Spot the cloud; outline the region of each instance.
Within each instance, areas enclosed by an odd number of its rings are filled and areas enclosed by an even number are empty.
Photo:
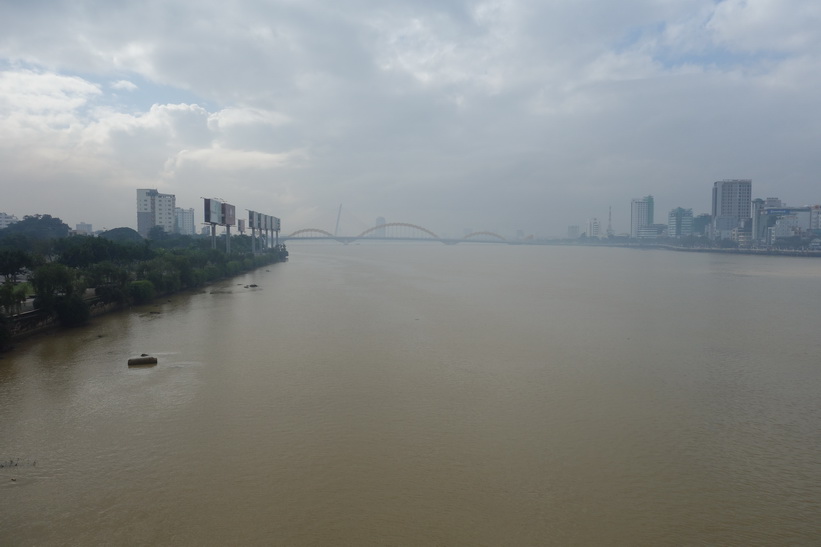
[[[707,26],[712,33],[716,42],[736,50],[759,52],[803,53],[809,50],[817,52],[821,41],[821,37],[817,31],[821,22],[821,6],[816,2],[796,2],[787,4],[774,0],[725,0],[717,5],[712,17]]]
[[[38,192],[8,202],[14,213],[47,212],[59,215],[60,198],[46,212],[30,209],[46,187],[113,193],[115,206],[82,209],[85,217],[110,214],[105,224],[133,224],[133,187],[158,187],[178,193],[178,202],[192,201],[207,193],[238,202],[271,202],[271,214],[306,222],[310,214],[334,216],[340,200],[363,218],[382,216],[411,222],[426,216],[433,230],[460,234],[462,225],[497,231],[497,224],[550,235],[613,208],[614,220],[629,213],[629,198],[654,193],[659,210],[680,205],[706,211],[712,180],[740,176],[754,178],[754,190],[804,202],[820,200],[813,182],[820,166],[812,149],[821,125],[815,89],[821,81],[817,6],[812,1],[714,0],[541,2],[521,0],[385,2],[219,2],[215,0],[130,3],[70,1],[12,3],[0,23],[0,158],[19,181],[32,180]]]
[[[137,89],[137,85],[127,80],[119,80],[112,83],[111,86],[112,89],[128,91],[133,91]]]

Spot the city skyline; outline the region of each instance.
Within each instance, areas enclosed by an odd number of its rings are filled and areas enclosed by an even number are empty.
[[[162,225],[167,231],[192,235],[208,224],[198,220],[197,212],[203,207],[176,207],[176,195],[162,193],[155,189],[137,189],[136,229],[145,238],[151,226]],[[583,223],[586,229],[581,231],[579,224],[565,226],[561,233],[537,236],[546,239],[552,239],[568,237],[572,239],[582,233],[588,236],[593,225],[596,233],[593,237],[602,237],[614,235],[635,237],[655,237],[648,234],[638,236],[639,228],[653,225],[657,230],[673,221],[667,217],[675,213],[680,217],[681,211],[687,210],[692,217],[709,215],[717,207],[714,202],[710,212],[693,212],[692,208],[676,206],[665,212],[659,209],[659,219],[666,222],[654,222],[656,197],[649,195],[642,198],[631,198],[629,215],[630,223],[626,231],[610,230],[612,206],[608,207],[608,230],[604,230],[602,221],[597,217],[590,217]],[[806,202],[800,205],[788,204],[776,196],[751,198],[755,194],[751,189],[752,180],[746,179],[725,179],[713,183],[712,200],[716,200],[716,189],[719,185],[739,183],[747,184],[747,207],[752,211],[756,202],[760,202],[760,209],[818,209],[821,204]],[[71,226],[76,226],[78,232],[91,233],[92,223],[82,221],[72,224],[57,214],[47,212],[38,214],[47,214],[59,218]],[[364,228],[372,228],[387,221],[380,215],[372,226],[354,215],[355,231]],[[17,222],[22,217],[0,210],[0,227],[4,227],[10,222]],[[753,219],[752,232],[756,232],[756,216],[752,213],[744,217]],[[319,226],[301,226],[290,231],[303,230],[309,228],[323,228]],[[720,238],[730,239],[730,230],[726,229]],[[522,230],[516,230],[516,237],[520,239],[525,236]],[[113,227],[98,227],[93,231],[100,232]],[[463,227],[462,232],[468,233],[476,230]],[[342,215],[342,206],[339,207],[337,221]],[[640,223],[636,223],[636,216],[644,217]],[[134,227],[125,223],[115,227]],[[714,230],[714,224],[710,225],[709,230]],[[148,206],[149,198],[154,205]],[[153,210],[160,204],[158,212]],[[574,229],[576,236],[570,235]],[[159,215],[167,217],[160,220]],[[535,234],[526,234],[529,238]],[[817,224],[820,220],[812,220]]]

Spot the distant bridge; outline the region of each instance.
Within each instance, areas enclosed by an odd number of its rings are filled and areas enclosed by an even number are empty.
[[[485,231],[472,232],[461,238],[444,238],[421,226],[409,223],[396,222],[377,225],[367,229],[356,236],[339,236],[318,228],[304,228],[280,238],[281,241],[290,240],[333,240],[345,244],[360,240],[407,241],[436,241],[446,244],[454,244],[464,242],[489,243],[502,243],[517,244],[521,241],[509,241],[504,237],[493,232]]]

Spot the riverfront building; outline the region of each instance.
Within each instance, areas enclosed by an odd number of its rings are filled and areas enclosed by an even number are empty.
[[[144,237],[147,237],[151,229],[156,226],[161,226],[168,233],[174,233],[175,229],[175,195],[159,193],[157,189],[137,189],[137,219],[138,233]]]
[[[704,236],[708,234],[710,229],[711,223],[711,215],[705,213],[697,215],[693,218],[692,227],[692,231],[693,235],[700,236]]]
[[[686,209],[679,207],[670,211],[668,217],[667,236],[674,238],[679,238],[692,235],[693,219],[693,214],[692,209]]]
[[[751,218],[751,210],[752,204],[750,179],[727,179],[714,182],[712,196],[712,239],[724,239],[731,238],[734,230],[737,232],[743,223]]]
[[[590,238],[600,238],[601,234],[601,227],[598,218],[592,218],[588,220],[587,227],[587,236]]]
[[[631,224],[630,237],[635,238],[641,237],[642,229],[654,224],[654,199],[652,194],[639,199],[633,199],[631,202]]]

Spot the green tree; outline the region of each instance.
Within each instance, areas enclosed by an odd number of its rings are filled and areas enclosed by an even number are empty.
[[[101,298],[102,301],[108,303],[126,303],[128,296],[128,282],[131,277],[127,269],[121,267],[110,261],[105,261],[93,265],[84,270],[83,274],[86,281],[86,285],[95,289],[95,295]]]
[[[148,235],[148,239],[154,241],[161,241],[169,238],[171,236],[165,230],[163,226],[158,225],[152,227],[149,231]]]
[[[142,236],[136,231],[131,228],[125,227],[119,227],[101,233],[98,237],[121,243],[142,243],[144,240]]]
[[[77,283],[76,271],[62,264],[56,263],[47,263],[36,268],[31,276],[31,282],[36,294],[35,306],[49,312],[54,311],[59,296],[70,296],[81,288]]]
[[[62,238],[67,237],[70,232],[70,228],[58,218],[47,214],[43,215],[38,214],[36,215],[27,215],[20,221],[10,225],[1,232],[4,237],[16,234],[22,234],[34,240],[42,240]]]
[[[151,302],[155,296],[155,289],[152,283],[147,280],[138,280],[130,283],[129,288],[129,295],[135,304],[143,304]]]
[[[55,306],[55,310],[60,324],[65,327],[73,327],[81,325],[87,322],[90,317],[90,310],[89,306],[79,293],[73,293],[72,294],[63,296],[57,299]]]
[[[2,249],[0,252],[0,275],[4,276],[6,282],[15,283],[19,275],[27,268],[33,266],[33,258],[29,253],[15,249]]]
[[[22,304],[24,303],[31,291],[31,286],[27,283],[15,283],[7,281],[0,285],[0,304],[7,315],[19,314],[22,309]]]

